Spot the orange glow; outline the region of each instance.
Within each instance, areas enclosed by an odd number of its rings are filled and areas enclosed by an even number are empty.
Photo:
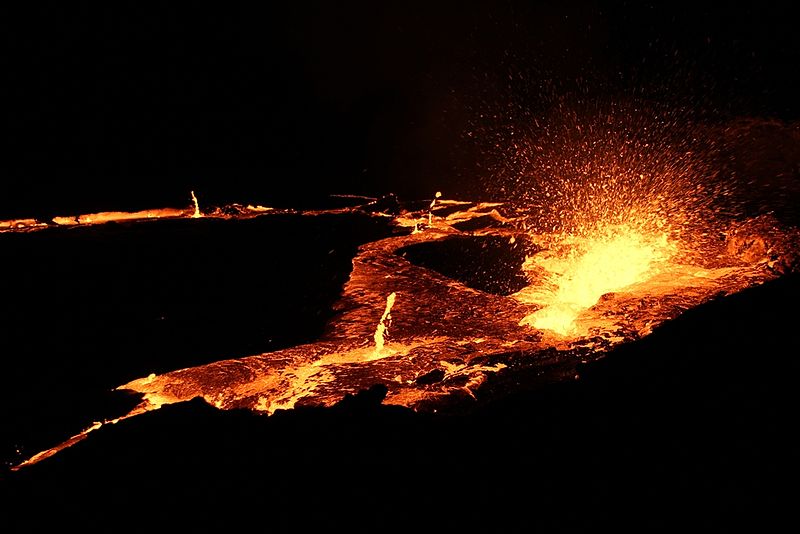
[[[119,211],[101,212],[70,217],[54,217],[53,220],[57,225],[64,226],[83,225],[100,224],[110,222],[132,221],[146,219],[180,218],[186,215],[186,210],[166,208],[163,209],[145,210],[134,212],[123,212]]]
[[[275,213],[280,211],[273,208],[259,205],[233,205],[203,213],[200,209],[197,196],[191,191],[192,206],[187,208],[168,208],[150,209],[130,212],[122,211],[108,211],[84,214],[64,216],[54,216],[50,222],[43,222],[33,218],[26,218],[6,220],[0,220],[0,233],[11,232],[29,232],[54,227],[68,227],[98,225],[113,222],[134,222],[150,220],[194,218],[240,219],[258,216],[267,213]],[[293,213],[293,210],[285,210],[281,213]]]
[[[442,197],[442,193],[437,191],[429,207],[428,218],[428,225],[431,226],[432,224],[433,210],[435,206],[438,199]]]
[[[191,217],[194,218],[199,218],[203,217],[199,207],[199,203],[194,191],[191,191],[191,196],[194,206],[194,211]]]
[[[396,297],[396,293],[392,292],[387,298],[385,309],[374,334],[375,350],[374,354],[376,358],[379,358],[383,352],[385,340],[385,335],[388,333],[386,324],[391,322],[391,310],[395,302]]]
[[[552,331],[565,336],[586,335],[578,329],[575,320],[585,310],[597,303],[604,294],[618,291],[634,283],[644,281],[660,272],[675,253],[675,245],[668,240],[666,232],[646,234],[629,225],[608,226],[591,238],[567,236],[554,248],[528,258],[523,267],[527,271],[543,271],[544,279],[542,284],[530,286],[518,294],[521,301],[544,305],[541,309],[523,318],[519,324]]]
[[[332,406],[344,397],[381,383],[388,389],[383,403],[428,411],[439,401],[458,397],[474,399],[479,388],[492,375],[514,366],[513,362],[534,362],[541,353],[568,366],[569,361],[598,359],[614,346],[648,334],[654,327],[720,295],[731,294],[778,276],[770,266],[784,257],[796,257],[800,235],[759,220],[720,228],[728,240],[714,249],[702,248],[702,263],[686,251],[695,245],[695,233],[662,223],[662,219],[629,209],[604,219],[587,213],[587,223],[565,232],[535,233],[515,208],[498,203],[435,200],[430,207],[402,213],[393,219],[399,233],[360,245],[342,295],[347,308],[331,322],[327,333],[315,342],[271,352],[144,376],[115,388],[142,395],[142,402],[128,413],[116,419],[93,424],[83,432],[14,466],[15,470],[41,461],[77,443],[104,425],[198,397],[219,409],[248,409],[265,415],[303,405]],[[464,238],[463,222],[473,222],[468,237],[496,236],[513,247],[523,235],[533,251],[521,266],[529,281],[528,287],[508,296],[476,290],[430,269],[414,264],[397,252],[409,246]],[[265,207],[236,205],[208,212],[205,216],[233,220],[287,213]],[[177,213],[177,217],[192,218],[192,209],[168,211],[156,210],[125,215],[128,220],[146,220],[142,214]],[[353,212],[351,208],[302,213],[307,216]],[[365,210],[362,215],[382,218],[388,215]],[[426,231],[415,231],[430,217]],[[73,221],[86,221],[90,216],[78,216]],[[389,325],[393,328],[391,339],[387,339]],[[376,315],[383,309],[376,328]]]

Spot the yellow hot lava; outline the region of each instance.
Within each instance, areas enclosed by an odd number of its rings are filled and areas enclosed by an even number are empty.
[[[391,323],[391,310],[395,302],[396,297],[396,293],[392,292],[387,298],[385,309],[373,336],[375,344],[374,357],[379,358],[384,348],[385,342],[385,335],[387,332],[387,323]]]
[[[517,295],[522,301],[540,304],[542,308],[522,319],[519,325],[529,325],[539,329],[549,330],[565,336],[578,336],[587,334],[575,323],[578,316],[596,303],[605,294],[618,291],[632,284],[645,281],[659,273],[674,255],[676,248],[665,232],[648,233],[629,225],[614,225],[605,228],[591,237],[568,236],[548,250],[527,258],[523,267],[526,272],[544,277],[544,283],[528,286]]]
[[[194,206],[194,211],[191,217],[194,218],[199,218],[203,217],[202,213],[201,213],[198,200],[194,192],[195,191],[191,191],[191,196]]]

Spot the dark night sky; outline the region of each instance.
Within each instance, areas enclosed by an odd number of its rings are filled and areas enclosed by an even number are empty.
[[[64,2],[7,14],[1,18],[3,99],[0,217],[185,205],[191,188],[209,203],[240,202],[290,206],[299,199],[336,193],[381,194],[393,192],[403,197],[428,198],[438,189],[457,197],[478,192],[487,171],[481,163],[488,149],[483,140],[466,136],[487,110],[502,110],[508,101],[522,102],[576,89],[589,98],[648,91],[705,107],[718,116],[747,115],[797,120],[796,92],[800,51],[795,23],[788,9],[757,3],[711,6],[690,2],[656,6],[634,2],[382,2],[364,3],[262,2],[246,9],[222,2],[212,6],[107,2],[90,8]]]

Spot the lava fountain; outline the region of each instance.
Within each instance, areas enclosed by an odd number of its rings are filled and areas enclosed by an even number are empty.
[[[519,324],[552,331],[565,336],[580,337],[588,332],[579,330],[575,322],[580,313],[597,303],[604,294],[618,291],[637,282],[641,282],[664,270],[665,265],[674,257],[676,246],[668,240],[666,233],[651,235],[641,234],[635,229],[625,225],[606,228],[595,237],[590,239],[571,238],[563,240],[557,252],[549,251],[529,257],[522,268],[527,272],[544,271],[545,275],[541,284],[530,286],[517,295],[523,301],[543,304],[543,308],[523,318]]]
[[[720,173],[714,140],[698,136],[692,121],[674,110],[660,110],[648,105],[619,103],[595,103],[577,111],[575,107],[558,106],[556,113],[529,121],[521,137],[518,128],[502,146],[496,170],[504,189],[525,212],[526,226],[546,249],[527,258],[523,268],[534,283],[517,294],[522,301],[542,306],[537,311],[523,318],[520,324],[574,338],[589,334],[575,320],[606,295],[684,268],[687,263],[703,268],[716,255],[726,227],[732,222],[731,212],[737,213],[735,186]]]

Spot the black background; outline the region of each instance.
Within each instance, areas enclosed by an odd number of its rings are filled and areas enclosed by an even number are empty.
[[[722,118],[741,115],[797,119],[798,38],[789,6],[751,2],[724,4],[612,2],[411,2],[303,2],[235,4],[56,3],[6,11],[2,19],[2,157],[0,161],[0,217],[16,217],[188,205],[190,190],[195,190],[205,205],[235,202],[290,206],[339,193],[375,195],[395,193],[405,198],[429,198],[438,189],[452,197],[479,196],[492,176],[484,163],[495,141],[474,135],[486,117],[516,108],[545,106],[560,94],[578,91],[586,100],[615,94],[674,99]],[[511,110],[511,120],[524,120],[524,114]]]

